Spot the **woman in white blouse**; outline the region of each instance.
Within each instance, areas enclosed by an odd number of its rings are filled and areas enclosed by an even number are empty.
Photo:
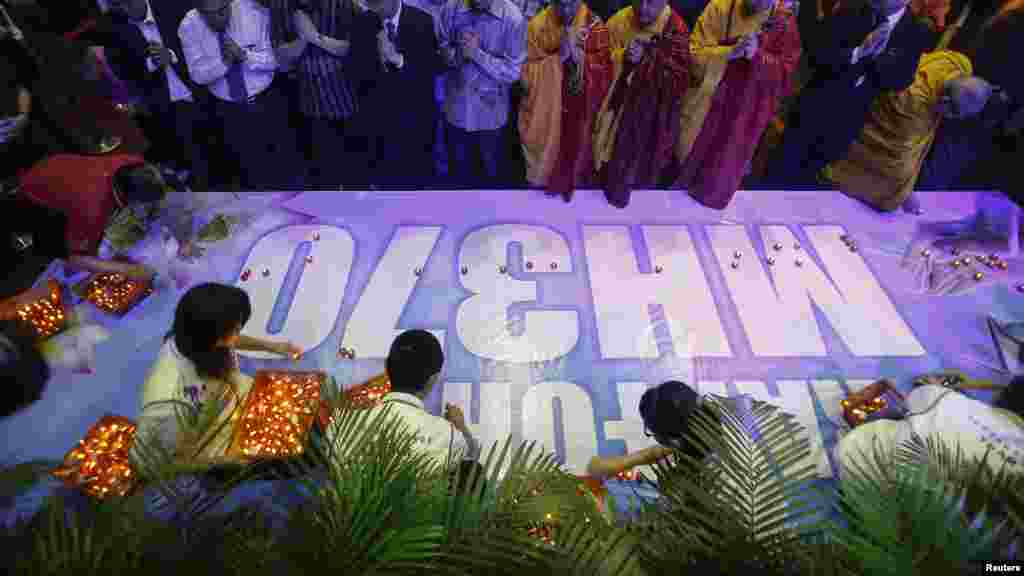
[[[239,407],[252,384],[252,378],[240,372],[236,350],[266,351],[298,359],[303,351],[288,342],[269,342],[241,335],[241,331],[251,315],[251,304],[247,293],[237,287],[209,283],[198,285],[187,291],[178,304],[173,326],[143,387],[141,397],[142,410],[138,420],[138,438],[148,445],[158,443],[181,461],[201,465],[210,465],[232,461],[226,453],[231,437],[232,419],[237,417]],[[202,438],[194,438],[180,425],[182,418],[195,419],[201,415],[215,417],[217,422],[211,433]],[[140,463],[137,451],[134,458]]]
[[[909,415],[900,420],[880,420],[857,427],[842,438],[837,447],[837,453],[841,475],[848,475],[851,471],[864,470],[866,466],[874,467],[873,454],[877,453],[884,458],[889,457],[905,442],[916,436],[926,441],[930,438],[940,441],[955,453],[958,447],[965,461],[979,461],[984,457],[988,467],[997,472],[1005,466],[1007,472],[1024,472],[1024,420],[1021,415],[1024,410],[1024,377],[1016,377],[993,406],[972,398],[934,377],[928,377],[905,398]]]

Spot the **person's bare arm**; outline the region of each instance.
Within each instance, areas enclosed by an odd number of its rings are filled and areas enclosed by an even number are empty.
[[[337,39],[321,34],[308,15],[303,11],[299,10],[294,13],[293,22],[299,38],[322,49],[332,55],[341,58],[346,56],[350,49],[350,42],[346,40]]]
[[[130,278],[141,279],[152,279],[156,273],[151,269],[143,265],[126,262],[110,260],[105,260],[94,256],[86,255],[71,255],[67,260],[67,264],[70,268],[80,270],[97,273],[106,273],[121,274]]]
[[[319,35],[314,42],[317,46],[336,57],[345,57],[348,53],[351,47],[349,41],[337,39],[322,35]]]
[[[997,384],[989,380],[982,380],[978,381],[969,381],[958,385],[956,389],[963,390],[1002,390],[1006,388],[1006,386]]]
[[[621,456],[611,457],[594,457],[590,462],[587,469],[588,475],[598,478],[604,478],[613,476],[625,470],[629,470],[638,466],[651,465],[667,457],[672,454],[672,450],[662,446],[654,446]]]
[[[296,360],[302,355],[302,351],[295,346],[288,342],[276,342],[240,335],[235,348],[237,350],[267,352],[284,356],[288,356]]]

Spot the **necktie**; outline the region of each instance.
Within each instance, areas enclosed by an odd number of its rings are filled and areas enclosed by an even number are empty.
[[[387,36],[390,42],[398,49],[397,27],[395,21],[388,21],[386,25],[387,32]]]
[[[227,79],[229,90],[229,95],[232,100],[237,103],[247,103],[248,99],[248,94],[243,75],[241,63],[235,63],[228,69]],[[229,38],[226,34],[221,38],[225,40]]]

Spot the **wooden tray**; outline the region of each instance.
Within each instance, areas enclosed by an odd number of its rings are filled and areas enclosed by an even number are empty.
[[[88,301],[104,312],[118,316],[123,316],[153,292],[152,280],[145,280],[131,279],[119,274],[105,272],[92,274],[73,288],[73,292],[81,298]]]
[[[304,444],[316,417],[322,389],[327,380],[326,372],[309,372],[261,370],[256,373],[252,387],[247,395],[232,434],[229,455],[250,459],[281,458],[300,455],[304,452]]]
[[[19,294],[10,298],[0,301],[0,320],[14,320],[23,324],[35,334],[40,342],[63,331],[68,325],[68,309],[63,297],[61,284],[51,278],[45,284]]]

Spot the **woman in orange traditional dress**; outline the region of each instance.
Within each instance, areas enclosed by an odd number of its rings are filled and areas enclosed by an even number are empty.
[[[580,0],[560,0],[556,4],[545,8],[530,20],[527,38],[528,55],[523,67],[522,82],[527,90],[521,104],[518,127],[527,167],[527,178],[532,186],[546,187],[549,196],[561,195],[566,201],[571,200],[575,187],[594,185],[593,153],[593,122],[611,83],[613,71],[607,26]]]

